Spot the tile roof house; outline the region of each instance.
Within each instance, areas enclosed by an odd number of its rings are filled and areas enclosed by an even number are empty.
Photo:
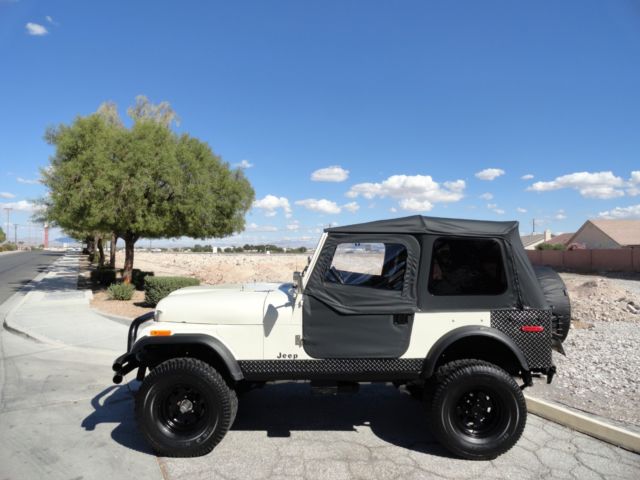
[[[571,232],[569,233],[563,233],[558,235],[552,236],[552,238],[545,243],[554,244],[568,245],[570,240],[576,232]]]
[[[640,220],[615,220],[595,219],[593,220],[587,220],[582,226],[571,238],[568,243],[575,243],[584,245],[587,249],[610,249],[636,247],[640,247]]]
[[[548,241],[552,238],[550,230],[546,229],[544,233],[537,234],[535,233],[528,235],[521,235],[520,237],[524,246],[526,250],[535,250],[536,246],[540,244]]]

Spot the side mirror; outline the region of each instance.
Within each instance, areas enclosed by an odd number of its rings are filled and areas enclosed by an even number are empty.
[[[302,290],[302,273],[297,271],[293,273],[293,282],[296,288],[301,292]]]

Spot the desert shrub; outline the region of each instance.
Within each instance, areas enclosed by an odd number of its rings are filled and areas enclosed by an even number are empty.
[[[144,288],[145,278],[152,276],[154,276],[154,272],[148,271],[142,271],[138,269],[133,269],[132,276],[132,282],[135,286],[136,289],[141,291],[145,289]]]
[[[98,284],[104,286],[108,286],[116,282],[116,270],[108,267],[97,267],[96,269],[92,270],[90,276],[91,280],[94,284]]]
[[[558,250],[562,251],[566,250],[566,246],[562,244],[545,243],[541,243],[536,246],[537,251],[538,250]]]
[[[122,301],[131,300],[135,288],[133,284],[118,283],[114,283],[108,287],[108,292],[109,298],[112,300],[120,300]]]
[[[9,251],[15,251],[17,248],[16,244],[8,242],[1,245],[0,246],[0,252]]]
[[[146,276],[144,282],[145,302],[150,305],[155,306],[160,300],[168,295],[172,292],[181,288],[191,286],[196,286],[200,284],[199,280],[191,277],[164,277]]]

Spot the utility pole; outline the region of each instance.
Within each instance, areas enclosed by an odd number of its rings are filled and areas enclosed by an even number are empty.
[[[17,234],[18,224],[14,224],[14,242],[17,246]]]
[[[4,210],[6,211],[7,219],[6,225],[7,233],[7,238],[8,236],[8,231],[10,227],[10,214],[12,210],[12,208],[10,207],[5,207]]]
[[[533,218],[532,221],[532,234],[536,233],[535,232],[535,218]]]

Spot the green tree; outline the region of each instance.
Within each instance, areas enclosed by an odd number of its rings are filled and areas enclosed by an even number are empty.
[[[6,235],[2,228],[0,226],[0,243],[5,241],[6,239]]]
[[[133,123],[130,128],[125,127],[117,114],[117,108],[111,103],[103,104],[95,114],[78,118],[70,125],[62,125],[48,130],[46,138],[56,149],[49,168],[42,171],[43,182],[51,192],[44,201],[46,218],[67,230],[111,232],[125,241],[124,281],[129,283],[133,267],[135,242],[142,237],[153,238],[188,236],[195,238],[223,237],[244,230],[244,217],[254,198],[254,191],[241,170],[233,170],[215,154],[207,144],[186,134],[178,136],[170,127],[177,117],[167,102],[154,106],[144,97],[136,97],[136,104],[128,110]]]

